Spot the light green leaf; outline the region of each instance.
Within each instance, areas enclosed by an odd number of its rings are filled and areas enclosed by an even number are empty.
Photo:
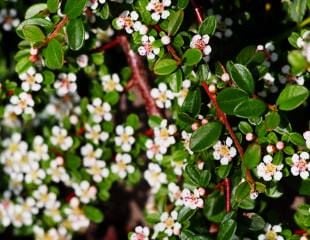
[[[222,130],[222,124],[218,122],[210,122],[196,130],[192,135],[191,139],[190,140],[190,147],[192,151],[197,152],[205,150],[209,148],[214,145],[219,138],[221,134]]]
[[[177,68],[177,62],[175,60],[171,59],[159,59],[155,64],[154,69],[154,73],[158,75],[168,75],[175,71]]]
[[[224,88],[217,96],[217,101],[221,110],[228,114],[233,115],[235,107],[241,102],[248,99],[249,97],[247,93],[237,88]]]
[[[296,108],[306,101],[309,95],[309,92],[307,88],[303,86],[297,85],[287,85],[281,92],[276,102],[279,107],[279,109],[286,111],[292,110]]]
[[[251,95],[254,91],[255,86],[254,81],[254,80],[251,73],[248,69],[248,68],[243,65],[239,64],[235,64],[231,62],[228,62],[227,65],[227,69],[232,79],[237,85],[238,87],[247,92]]]
[[[308,65],[308,63],[306,59],[302,54],[300,51],[296,50],[289,52],[288,57],[288,62],[291,64],[292,68],[292,72],[293,74],[297,74],[302,72],[306,70]]]
[[[83,207],[84,212],[87,218],[96,223],[100,223],[102,222],[104,217],[102,212],[97,208],[89,205],[87,205]]]
[[[262,115],[265,111],[266,110],[266,106],[264,102],[258,99],[248,99],[241,102],[235,107],[234,111],[233,111],[236,116],[247,118],[254,117],[258,117]]]
[[[257,47],[255,46],[247,46],[240,51],[236,58],[236,62],[237,62],[243,65],[247,65],[253,62],[260,64],[261,63],[265,60],[265,57],[263,51],[257,51]]]
[[[79,50],[83,45],[85,37],[85,33],[84,26],[83,22],[81,18],[77,18],[70,20],[68,24],[66,29],[68,38],[69,46],[72,50]]]
[[[25,26],[30,25],[36,25],[42,27],[48,32],[50,32],[53,28],[53,23],[45,19],[41,18],[32,18],[24,21],[17,27],[16,32],[19,37],[24,38],[23,29]]]
[[[58,9],[59,4],[59,0],[47,0],[47,6],[48,10],[52,13],[56,13]]]
[[[39,4],[35,4],[28,8],[25,14],[25,19],[28,19],[35,16],[36,15],[47,9],[47,4],[45,3],[37,3]]]
[[[63,66],[64,58],[64,52],[62,46],[56,39],[52,39],[48,44],[48,46],[44,49],[43,53],[47,67],[51,69],[59,69]]]
[[[188,66],[192,66],[197,64],[201,61],[202,57],[202,53],[199,49],[193,48],[189,48],[191,49],[187,49],[183,56],[183,60],[184,64]]]
[[[289,15],[293,21],[297,22],[301,22],[302,21],[306,11],[307,4],[307,0],[293,0],[289,6]]]
[[[68,17],[72,19],[77,17],[81,15],[88,0],[67,0],[64,8],[64,12]]]
[[[183,10],[178,10],[180,11],[172,12],[168,18],[168,35],[171,36],[175,35],[178,31],[183,22],[184,14]]]
[[[44,41],[45,37],[45,36],[41,29],[38,27],[34,25],[25,25],[23,29],[23,34],[26,40],[30,42],[31,43],[35,43]]]
[[[202,23],[199,28],[199,32],[201,35],[205,35],[206,34],[211,36],[212,35],[213,35],[216,29],[217,23],[216,17],[214,16],[208,16]]]

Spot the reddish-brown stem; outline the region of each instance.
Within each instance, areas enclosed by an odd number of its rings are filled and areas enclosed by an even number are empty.
[[[154,99],[150,96],[150,88],[148,84],[148,77],[142,60],[140,56],[135,53],[131,48],[130,44],[126,36],[120,35],[110,42],[92,51],[97,52],[101,52],[119,46],[121,47],[125,55],[126,55],[127,61],[132,70],[132,78],[129,82],[131,87],[136,86],[145,102],[145,105],[148,115],[156,115],[161,116],[160,112],[156,106]]]
[[[199,6],[197,2],[195,1],[197,0],[191,0],[191,3],[194,9],[196,18],[199,25],[200,24],[202,23],[204,18],[203,15],[201,6]]]
[[[178,55],[176,51],[172,45],[171,44],[167,44],[169,45],[166,45],[166,48],[168,52],[177,63],[179,65],[182,61],[182,60]],[[164,31],[160,28],[160,26],[159,25],[154,25],[155,30],[158,32]]]
[[[56,38],[59,33],[68,22],[69,20],[68,16],[64,16],[61,20],[62,21],[59,21],[51,34],[49,34],[45,40],[41,45],[37,46],[37,49],[40,49],[48,44],[52,39]]]
[[[225,200],[226,212],[230,212],[231,210],[231,185],[230,180],[229,178],[225,178],[224,180],[225,196]]]

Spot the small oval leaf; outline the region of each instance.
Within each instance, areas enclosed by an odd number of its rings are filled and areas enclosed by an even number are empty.
[[[73,50],[78,50],[83,46],[85,35],[84,25],[81,18],[77,18],[69,21],[69,22],[66,29],[68,37],[69,47]]]
[[[309,92],[307,88],[303,86],[297,85],[288,85],[283,89],[278,98],[276,102],[279,107],[279,109],[286,111],[292,110],[296,108],[306,101],[306,100],[309,96]]]
[[[247,93],[237,88],[224,88],[217,96],[217,101],[221,110],[228,114],[233,115],[235,107],[241,102],[248,99],[249,97]]]
[[[249,99],[241,102],[235,107],[234,111],[233,111],[236,116],[247,118],[252,117],[258,117],[262,115],[265,112],[266,106],[264,102],[258,99]]]
[[[167,75],[173,72],[177,69],[177,62],[175,60],[171,59],[160,59],[155,63],[154,70],[155,74],[160,75]]]

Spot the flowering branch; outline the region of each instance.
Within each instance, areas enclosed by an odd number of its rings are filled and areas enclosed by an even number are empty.
[[[161,115],[160,112],[156,106],[154,99],[150,96],[150,89],[147,78],[147,73],[143,65],[141,57],[136,54],[131,48],[130,44],[126,36],[121,35],[116,37],[115,39],[105,45],[93,50],[95,52],[101,52],[119,46],[121,47],[126,56],[128,64],[129,64],[132,70],[132,78],[129,82],[130,87],[135,86],[137,87],[141,94],[143,99],[144,99],[147,112],[150,115]]]

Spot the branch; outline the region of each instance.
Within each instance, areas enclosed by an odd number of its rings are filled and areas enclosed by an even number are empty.
[[[225,178],[224,180],[225,196],[225,201],[226,211],[227,213],[231,211],[231,183],[229,178]]]
[[[130,86],[136,86],[140,92],[145,102],[145,104],[148,115],[156,115],[161,116],[160,112],[157,107],[154,100],[150,94],[150,87],[148,84],[148,77],[143,63],[141,57],[134,52],[131,48],[130,44],[126,36],[121,35],[116,37],[115,39],[105,45],[93,50],[95,52],[101,52],[119,46],[121,47],[125,55],[126,55],[127,61],[132,70],[132,78],[130,81]]]
[[[201,24],[202,23],[204,18],[203,15],[201,6],[195,1],[197,0],[191,0],[191,3],[194,9],[197,22],[199,23],[197,24]]]

